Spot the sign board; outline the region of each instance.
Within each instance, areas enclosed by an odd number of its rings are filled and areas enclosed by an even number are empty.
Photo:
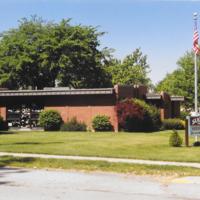
[[[191,136],[195,136],[200,135],[200,115],[196,116],[189,116],[188,119],[188,126],[189,124],[188,129],[189,133]]]

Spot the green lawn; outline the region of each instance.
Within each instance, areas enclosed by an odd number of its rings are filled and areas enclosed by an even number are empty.
[[[192,147],[188,148],[184,147],[178,148],[169,147],[168,143],[170,131],[163,131],[165,132],[149,133],[83,133],[55,132],[14,132],[10,134],[0,134],[0,151],[11,152],[41,153],[47,154],[70,155],[95,156],[111,157],[132,158],[141,159],[160,160],[175,161],[200,162],[200,148],[196,147]],[[184,131],[180,132],[183,138],[183,132]]]
[[[34,168],[41,169],[39,168],[45,169],[43,168],[50,169],[60,169],[71,170],[94,171],[98,171],[111,172],[124,173],[140,175],[148,175],[171,176],[200,176],[200,169],[193,168],[187,167],[165,166],[149,165],[134,164],[118,163],[112,163],[100,161],[85,161],[73,160],[51,159],[28,158],[23,158],[7,156],[3,156],[5,157],[0,157],[0,167],[8,166],[28,168]]]

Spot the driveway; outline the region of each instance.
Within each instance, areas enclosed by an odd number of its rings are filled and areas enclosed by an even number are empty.
[[[170,199],[193,200],[200,199],[200,177],[189,177],[174,179],[154,177],[140,176],[126,175],[120,174],[102,173],[90,172],[92,173],[78,172],[49,170],[32,170],[13,168],[0,168],[0,200],[58,200],[124,200],[166,200]]]

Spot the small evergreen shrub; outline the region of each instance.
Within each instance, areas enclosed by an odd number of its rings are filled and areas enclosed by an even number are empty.
[[[60,115],[57,111],[53,110],[45,110],[41,112],[39,116],[39,124],[43,127],[45,131],[55,131],[59,130],[62,123],[62,119]]]
[[[173,131],[170,136],[169,141],[169,145],[173,147],[180,147],[182,144],[182,139],[176,130],[173,130]]]
[[[195,147],[199,147],[200,145],[200,141],[197,141],[193,143],[194,148]]]
[[[110,119],[108,116],[104,115],[98,115],[94,117],[92,121],[92,126],[95,131],[109,131],[113,130],[113,128],[111,124]]]
[[[174,118],[175,119],[166,119],[162,121],[162,130],[170,130],[174,129],[179,130],[183,130],[185,127],[185,122],[183,120]]]
[[[63,124],[62,125],[60,130],[63,131],[86,131],[87,129],[87,128],[86,124],[82,122],[78,122],[76,118],[75,117],[73,118],[67,122]]]
[[[119,125],[121,129],[132,132],[135,131],[144,131],[148,132],[151,131],[155,131],[159,129],[161,124],[160,116],[159,112],[157,108],[151,105],[149,105],[145,102],[141,100],[135,99],[126,99],[118,103],[116,107],[119,121]]]

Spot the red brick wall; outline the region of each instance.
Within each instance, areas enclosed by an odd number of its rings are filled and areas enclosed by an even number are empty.
[[[135,95],[134,87],[130,86],[115,85],[114,87],[115,91],[116,94],[118,99],[130,98],[134,98],[132,97],[137,95],[136,93]]]
[[[74,117],[76,117],[78,121],[80,121],[85,122],[91,129],[91,124],[92,120],[95,116],[99,114],[102,115],[106,115],[110,117],[110,120],[113,126],[115,131],[118,131],[118,121],[116,112],[115,108],[116,102],[116,98],[115,94],[110,94],[112,95],[81,95],[71,96],[65,97],[67,96],[59,97],[49,97],[44,104],[45,105],[45,109],[53,109],[59,111],[62,117],[65,122],[70,119]]]
[[[118,85],[115,85],[114,87],[116,95],[118,99],[133,98],[135,98],[144,99],[147,92],[147,88],[146,86],[142,86],[138,85],[134,86]]]
[[[162,92],[161,94],[162,100],[162,104],[160,109],[161,119],[164,120],[162,119],[167,119],[172,117],[172,113],[171,110],[172,112],[171,103],[170,95],[166,94],[168,93]]]
[[[87,126],[91,128],[91,124],[92,120],[95,116],[99,114],[101,115],[105,115],[110,117],[110,120],[116,132],[118,131],[118,122],[116,113],[115,108],[115,106],[49,106],[45,106],[45,109],[51,109],[56,110],[60,113],[62,118],[65,122],[74,117],[76,117],[78,121],[84,122],[88,125]]]
[[[180,117],[180,102],[178,101],[172,101],[172,117],[175,118]]]
[[[4,120],[6,120],[6,107],[0,107],[0,116],[3,117]]]

